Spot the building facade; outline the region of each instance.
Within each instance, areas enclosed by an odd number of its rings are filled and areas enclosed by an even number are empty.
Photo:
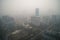
[[[31,19],[31,24],[35,25],[36,26],[40,26],[40,17],[38,16],[32,16]]]
[[[35,26],[40,26],[40,19],[39,12],[39,8],[36,8],[36,9],[35,13],[36,11],[35,16],[32,16],[31,19],[31,24]]]

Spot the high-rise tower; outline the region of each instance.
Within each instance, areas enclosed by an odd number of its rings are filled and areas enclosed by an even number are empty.
[[[35,16],[39,16],[39,8],[36,8],[36,11]]]
[[[35,16],[32,16],[31,19],[31,24],[35,25],[36,26],[40,26],[40,19],[39,12],[39,8],[36,8],[35,12]]]
[[[57,0],[57,4],[58,8],[57,6],[58,10],[58,14],[60,15],[60,0]]]

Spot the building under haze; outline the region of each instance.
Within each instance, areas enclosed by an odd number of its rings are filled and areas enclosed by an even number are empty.
[[[31,18],[31,24],[35,25],[36,26],[40,26],[40,19],[39,12],[39,8],[36,8],[36,12],[34,17],[33,15]]]

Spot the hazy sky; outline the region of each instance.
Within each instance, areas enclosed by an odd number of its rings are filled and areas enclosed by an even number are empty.
[[[2,0],[2,4],[1,2],[2,6],[2,8],[5,14],[6,13],[9,15],[26,15],[24,16],[28,15],[27,16],[34,14],[35,10],[35,8],[39,8],[41,12],[42,11],[45,12],[49,10],[55,10],[53,11],[57,10],[57,0]],[[39,14],[43,14],[45,13],[41,13]]]

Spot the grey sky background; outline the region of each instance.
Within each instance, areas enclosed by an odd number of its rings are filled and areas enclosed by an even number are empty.
[[[2,0],[1,3],[3,13],[8,15],[17,16],[17,15],[20,16],[29,16],[34,15],[35,11],[35,8],[39,8],[40,10],[40,15],[46,15],[47,13],[46,12],[49,10],[56,11],[58,10],[58,1],[56,0]],[[44,12],[45,12],[45,13],[44,13]]]

